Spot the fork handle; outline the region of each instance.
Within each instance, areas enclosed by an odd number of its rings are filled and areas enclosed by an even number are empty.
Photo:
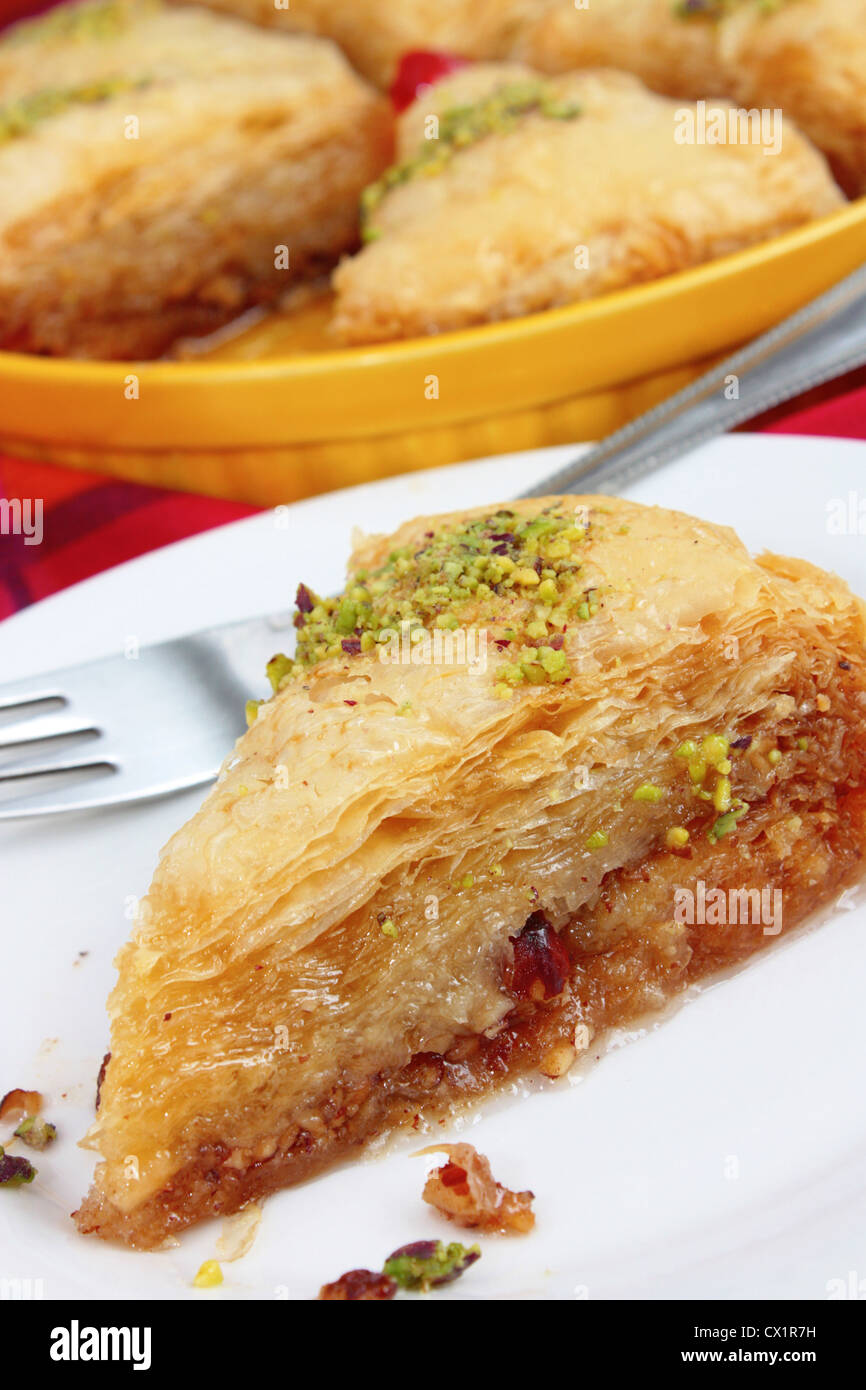
[[[780,324],[716,366],[681,391],[626,425],[523,495],[533,497],[573,492],[616,492],[714,436],[725,432],[797,395],[866,363],[866,269],[865,265]]]

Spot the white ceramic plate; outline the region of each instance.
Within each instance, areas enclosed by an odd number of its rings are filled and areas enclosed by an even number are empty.
[[[483,1260],[439,1298],[826,1297],[854,1289],[866,1276],[866,1092],[862,1078],[863,989],[866,978],[866,908],[846,904],[700,995],[578,1075],[522,1098],[504,1096],[467,1125],[505,1183],[536,1191],[537,1231],[529,1238],[483,1240]],[[189,1232],[174,1251],[138,1255],[77,1236],[68,1217],[88,1185],[93,1158],[75,1146],[91,1118],[95,1077],[108,1041],[104,1002],[113,980],[112,958],[129,931],[124,905],[146,889],[158,849],[201,799],[192,792],[156,804],[0,828],[3,964],[0,1009],[0,1092],[17,1085],[43,1090],[61,1138],[38,1161],[39,1175],[32,1187],[0,1193],[0,1280],[22,1281],[0,1289],[41,1292],[46,1298],[308,1298],[349,1267],[378,1265],[393,1248],[410,1240],[456,1234],[419,1200],[424,1170],[434,1160],[411,1157],[419,1138],[400,1139],[385,1156],[362,1161],[268,1200],[255,1246],[242,1260],[224,1266],[225,1283],[209,1293],[190,1287],[198,1265],[215,1254],[219,1222]],[[26,611],[0,627],[0,680],[122,649],[130,637],[146,643],[213,623],[288,607],[301,577],[325,592],[338,587],[353,525],[384,531],[411,514],[509,498],[571,455],[561,449],[416,474],[320,498],[191,539],[115,569]],[[866,594],[866,542],[856,531],[836,535],[832,507],[866,486],[866,446],[837,441],[741,436],[719,441],[632,489],[635,499],[677,507],[734,525],[751,548],[785,550],[837,571]]]

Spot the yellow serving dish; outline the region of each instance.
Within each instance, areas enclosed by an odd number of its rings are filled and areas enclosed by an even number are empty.
[[[328,345],[326,301],[267,320],[193,360],[134,364],[61,360],[0,353],[0,449],[11,454],[97,470],[139,481],[269,505],[383,476],[466,458],[602,436],[693,379],[707,363],[767,329],[866,261],[866,198],[835,214],[757,247],[676,275],[580,305],[440,336],[367,348],[336,350]]]

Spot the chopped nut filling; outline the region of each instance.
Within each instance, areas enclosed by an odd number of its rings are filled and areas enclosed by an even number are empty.
[[[43,1099],[40,1093],[17,1088],[7,1092],[0,1104],[0,1120],[18,1120],[38,1114],[42,1107]]]
[[[505,986],[514,999],[541,1002],[558,997],[564,990],[569,976],[570,964],[566,947],[549,924],[543,912],[535,912],[530,915],[519,936],[509,938],[514,948],[513,960],[506,970]]]
[[[398,1286],[396,1280],[386,1274],[365,1269],[357,1269],[348,1272],[335,1281],[322,1286],[318,1298],[323,1301],[381,1301],[394,1299]]]
[[[468,1143],[434,1145],[421,1152],[445,1152],[448,1156],[448,1163],[428,1175],[422,1198],[451,1220],[465,1227],[504,1233],[526,1233],[534,1227],[535,1217],[531,1208],[534,1195],[531,1191],[513,1192],[493,1179],[489,1161]]]

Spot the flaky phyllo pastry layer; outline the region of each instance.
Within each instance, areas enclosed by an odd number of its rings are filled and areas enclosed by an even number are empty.
[[[845,203],[824,159],[784,116],[767,111],[761,139],[743,129],[732,103],[712,100],[710,108],[718,125],[711,138],[698,129],[708,110],[654,93],[626,71],[584,70],[546,78],[518,63],[480,63],[448,75],[420,94],[397,122],[397,162],[364,191],[362,202],[363,249],[342,261],[334,274],[336,336],[348,345],[451,331],[580,302],[694,267],[773,238],[840,209]]]
[[[601,1029],[644,1014],[707,973],[742,959],[795,924],[858,875],[864,835],[864,607],[837,577],[775,554],[752,559],[732,531],[676,513],[597,496],[529,501],[407,523],[394,537],[366,539],[353,558],[346,592],[332,600],[298,589],[297,654],[270,663],[275,695],[258,707],[202,808],[165,848],[110,998],[111,1051],[88,1144],[103,1157],[77,1219],[80,1230],[152,1248],[175,1230],[305,1177],[388,1129],[435,1117],[519,1074],[561,1075]]]

